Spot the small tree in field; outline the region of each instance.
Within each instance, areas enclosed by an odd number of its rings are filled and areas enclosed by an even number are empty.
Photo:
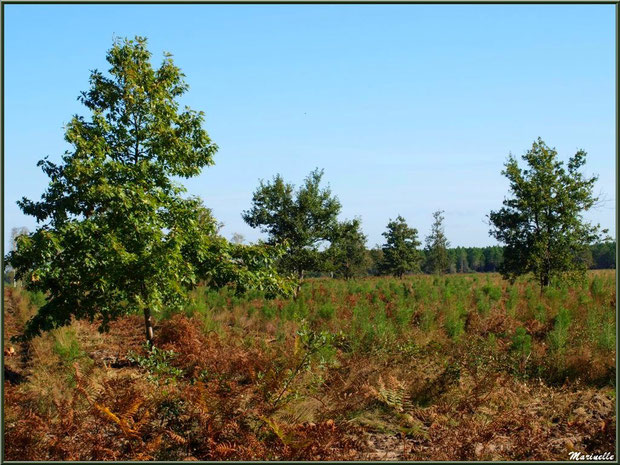
[[[23,335],[31,337],[45,330],[70,323],[72,317],[101,321],[100,330],[106,330],[110,321],[122,315],[138,311],[144,314],[146,340],[153,343],[152,315],[165,307],[177,307],[185,302],[186,289],[205,279],[221,283],[229,271],[256,280],[257,263],[268,263],[259,250],[237,251],[216,236],[217,225],[199,199],[182,197],[183,187],[173,181],[173,177],[188,178],[199,174],[202,168],[212,164],[217,148],[203,128],[204,115],[188,108],[180,109],[177,100],[188,88],[179,69],[167,54],[157,70],[152,67],[144,38],[116,42],[108,52],[109,76],[93,70],[90,77],[91,87],[78,98],[91,112],[91,120],[75,115],[66,127],[65,139],[73,147],[58,165],[45,159],[38,163],[51,179],[47,190],[38,203],[24,198],[18,203],[25,214],[34,216],[41,225],[33,234],[18,237],[17,247],[7,258],[27,288],[47,293],[47,302],[29,322]]]
[[[500,270],[505,277],[512,280],[523,274],[532,273],[542,289],[549,284],[553,277],[568,274],[582,277],[588,266],[583,257],[590,244],[599,237],[599,225],[594,226],[583,220],[582,213],[595,205],[598,200],[592,193],[597,176],[585,177],[580,171],[586,160],[586,152],[580,150],[570,158],[565,168],[564,163],[558,160],[556,150],[549,147],[539,138],[522,158],[526,165],[526,170],[519,167],[517,160],[511,154],[502,173],[509,179],[511,197],[504,200],[502,209],[489,213],[491,227],[490,234],[505,245],[502,264]]]
[[[349,221],[345,221],[338,224],[334,233],[330,246],[326,252],[328,258],[330,270],[334,272],[336,276],[350,279],[364,272],[369,261],[366,246],[366,237],[361,230],[361,221],[357,218]]]
[[[449,269],[450,263],[448,253],[449,243],[445,235],[443,224],[444,218],[441,209],[433,213],[434,222],[431,229],[431,233],[426,238],[425,257],[426,255],[426,272],[436,274],[443,274]]]
[[[319,188],[324,171],[316,169],[307,176],[303,184],[295,193],[293,184],[286,183],[279,174],[274,177],[273,182],[261,182],[253,196],[253,207],[242,214],[244,220],[253,228],[258,228],[269,234],[267,243],[285,245],[286,252],[281,261],[281,265],[284,270],[295,273],[300,283],[305,271],[321,269],[323,265],[319,247],[321,243],[331,240],[337,225],[337,216],[340,211],[341,205],[337,198],[333,197],[329,188]]]
[[[403,217],[399,215],[394,221],[390,220],[387,226],[387,231],[381,234],[386,238],[386,242],[382,247],[384,259],[382,266],[383,273],[392,274],[400,278],[406,273],[419,271],[422,258],[420,253],[417,248],[421,245],[417,238],[417,229],[408,227]]]

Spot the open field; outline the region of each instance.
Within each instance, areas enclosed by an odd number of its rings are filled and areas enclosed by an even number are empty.
[[[17,334],[44,298],[13,287],[5,289],[5,460],[231,460],[235,459],[324,460],[567,460],[569,452],[598,453],[615,452],[615,344],[615,270],[590,272],[584,285],[551,287],[541,295],[536,285],[520,280],[513,287],[495,274],[480,274],[344,280],[317,279],[306,281],[297,300],[265,300],[258,292],[240,296],[197,288],[184,314],[160,315],[155,328],[155,351],[146,352],[142,316],[128,316],[112,323],[110,333],[99,334],[94,323],[78,321],[22,344],[11,344],[7,338]]]

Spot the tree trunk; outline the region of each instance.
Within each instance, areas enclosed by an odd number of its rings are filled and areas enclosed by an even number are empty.
[[[547,273],[543,273],[540,277],[540,292],[542,296],[544,288],[549,286],[549,282],[550,282],[549,276]]]
[[[300,269],[298,271],[298,281],[296,289],[294,295],[294,299],[298,299],[297,298],[299,294],[303,278],[303,271],[304,270]]]
[[[151,315],[150,308],[146,307],[144,310],[145,324],[145,334],[147,343],[150,348],[153,344],[153,328]]]

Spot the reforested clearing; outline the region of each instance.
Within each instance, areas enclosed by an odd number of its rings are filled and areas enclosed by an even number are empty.
[[[585,283],[574,286],[558,284],[541,291],[536,283],[520,279],[513,285],[494,274],[361,278],[353,280],[307,279],[297,298],[268,300],[257,290],[242,294],[200,287],[191,292],[191,303],[179,312],[160,315],[155,323],[155,346],[147,349],[140,315],[127,316],[111,323],[110,333],[98,333],[96,324],[80,320],[17,345],[8,342],[44,302],[45,296],[10,287],[5,289],[5,460],[265,460],[372,459],[443,460],[522,460],[565,459],[572,449],[585,453],[615,450],[615,271],[590,271]]]

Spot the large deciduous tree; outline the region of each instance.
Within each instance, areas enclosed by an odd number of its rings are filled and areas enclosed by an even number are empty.
[[[323,174],[323,170],[315,169],[306,177],[303,185],[296,192],[293,185],[285,182],[279,174],[275,176],[272,182],[261,181],[253,196],[251,209],[243,212],[242,217],[252,228],[259,228],[268,235],[267,243],[273,245],[280,244],[286,246],[286,252],[282,258],[281,265],[286,271],[295,273],[300,283],[305,271],[322,269],[322,259],[318,249],[321,244],[331,240],[337,225],[337,216],[341,208],[340,203],[328,187],[321,189],[320,184]]]
[[[381,234],[386,238],[386,242],[382,247],[384,259],[382,266],[383,273],[392,274],[400,278],[406,273],[414,272],[420,270],[420,264],[422,257],[418,248],[421,244],[418,240],[418,233],[417,229],[409,227],[404,218],[399,215],[395,220],[389,220],[387,227],[387,231]]]
[[[122,315],[138,311],[144,314],[146,340],[153,343],[153,314],[166,306],[179,306],[185,301],[186,289],[205,279],[220,283],[251,261],[249,280],[257,279],[257,264],[270,262],[261,251],[234,249],[216,237],[217,226],[198,198],[183,198],[184,187],[173,181],[173,177],[188,178],[199,174],[202,168],[212,164],[217,147],[203,128],[204,113],[179,107],[178,99],[189,89],[181,72],[167,53],[158,69],[153,68],[145,39],[138,37],[134,40],[117,40],[106,56],[110,66],[108,76],[96,70],[90,74],[90,88],[78,98],[91,112],[90,120],[75,115],[66,126],[65,139],[73,148],[65,153],[59,165],[44,158],[38,164],[52,180],[39,202],[24,198],[18,203],[24,213],[35,217],[40,225],[32,234],[18,237],[17,249],[9,254],[8,260],[28,288],[47,292],[47,302],[29,322],[24,335],[30,337],[49,329],[69,323],[72,317],[101,321],[100,330],[106,330],[110,321]]]
[[[443,211],[439,210],[433,213],[434,220],[430,233],[426,238],[425,256],[426,260],[425,268],[428,273],[442,274],[449,270],[450,262],[448,252],[449,242],[445,235],[443,224],[444,219],[443,215]]]
[[[599,237],[599,226],[584,221],[582,214],[594,206],[598,200],[592,193],[597,176],[587,177],[580,171],[586,161],[586,152],[580,150],[568,160],[566,167],[558,158],[556,150],[549,147],[539,138],[522,157],[526,165],[525,169],[520,167],[515,157],[510,155],[502,173],[510,181],[510,198],[505,199],[501,209],[491,212],[489,216],[491,227],[490,234],[505,245],[501,270],[504,277],[512,280],[521,275],[532,273],[542,288],[549,285],[553,276],[581,276],[587,270],[587,264],[583,257],[590,244]]]

